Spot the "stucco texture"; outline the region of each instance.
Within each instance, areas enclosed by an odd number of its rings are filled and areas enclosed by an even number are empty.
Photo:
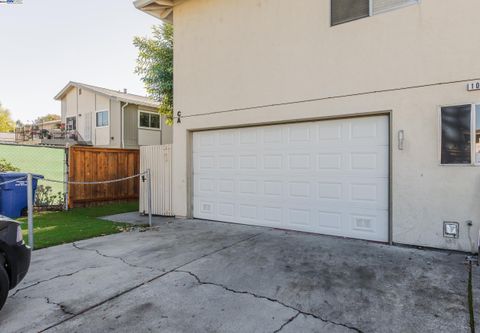
[[[480,2],[473,0],[458,1],[423,0],[418,4],[334,27],[330,26],[330,1],[305,0],[294,4],[286,0],[199,0],[183,2],[174,9],[175,39],[175,112],[182,111],[181,123],[174,126],[174,197],[175,213],[180,216],[191,216],[191,133],[196,130],[324,119],[337,117],[387,113],[391,118],[391,215],[393,242],[466,251],[471,251],[476,243],[480,221],[480,169],[476,167],[441,166],[439,162],[439,106],[480,102],[480,92],[467,92],[466,85],[469,80],[480,78],[480,64],[474,56],[480,53],[480,44],[474,42],[480,8]],[[460,239],[443,238],[443,221],[460,221]],[[405,131],[405,150],[397,149],[397,132]],[[468,219],[473,221],[473,227],[466,226]]]

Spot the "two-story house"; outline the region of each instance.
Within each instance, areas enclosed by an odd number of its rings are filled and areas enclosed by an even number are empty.
[[[54,97],[61,102],[61,110],[62,124],[64,124],[67,141],[71,141],[99,147],[118,148],[136,148],[140,146],[168,144],[172,143],[172,127],[165,124],[165,118],[158,113],[159,104],[146,97],[128,93],[94,86],[76,82],[70,82]]]
[[[135,7],[174,25],[174,87],[176,120],[173,131],[174,209],[176,215],[221,221],[273,227],[370,240],[468,251],[475,250],[480,222],[480,85],[480,45],[477,41],[479,1],[415,0],[188,0],[136,0]]]

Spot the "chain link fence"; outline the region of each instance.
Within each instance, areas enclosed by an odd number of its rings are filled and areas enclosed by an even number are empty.
[[[82,208],[88,209],[99,206],[98,211],[92,210],[89,214],[96,214],[111,204],[134,200],[138,202],[140,182],[142,186],[142,196],[147,206],[144,212],[148,217],[148,224],[152,227],[152,184],[150,168],[140,173],[139,151],[85,147],[57,147],[11,144],[0,144],[0,173],[11,171],[20,173],[3,174],[0,180],[0,189],[4,195],[0,204],[4,215],[14,218],[27,215],[25,227],[28,227],[28,240],[30,247],[34,248],[34,226],[42,247],[46,243],[45,236],[61,239],[70,239],[70,234],[78,233],[80,238],[86,235],[101,235],[103,231],[112,232],[108,227],[98,227],[86,214],[84,220]],[[87,219],[87,226],[78,228],[82,223],[68,224],[70,218],[82,222]],[[71,208],[72,212],[62,212],[44,213],[42,211],[67,210]],[[74,207],[81,210],[74,212]]]
[[[39,179],[35,197],[34,204],[36,210],[64,210],[65,204],[67,187],[64,183],[67,171],[66,162],[68,150],[63,147],[53,147],[35,146],[12,144],[0,144],[0,172],[7,171],[14,171],[42,176],[46,179],[54,180],[57,182],[48,182],[43,179]]]

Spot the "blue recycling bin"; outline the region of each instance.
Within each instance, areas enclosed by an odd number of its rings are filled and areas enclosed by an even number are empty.
[[[12,218],[17,218],[22,216],[22,212],[27,209],[28,204],[27,195],[27,173],[6,172],[4,173],[0,173],[0,184],[21,178],[23,179],[6,184],[0,185],[0,214]],[[33,195],[33,200],[35,197],[35,193],[37,186],[38,180],[44,177],[40,175],[33,175],[32,183]]]

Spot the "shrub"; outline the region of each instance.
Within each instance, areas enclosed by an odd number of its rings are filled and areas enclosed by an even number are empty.
[[[59,206],[59,207],[63,206],[65,198],[63,193],[59,192],[56,194],[53,193],[52,187],[42,185],[38,185],[36,190],[35,207],[52,207]]]
[[[16,172],[20,171],[20,169],[16,167],[12,164],[6,160],[4,159],[0,159],[0,172],[6,172],[11,171]]]

